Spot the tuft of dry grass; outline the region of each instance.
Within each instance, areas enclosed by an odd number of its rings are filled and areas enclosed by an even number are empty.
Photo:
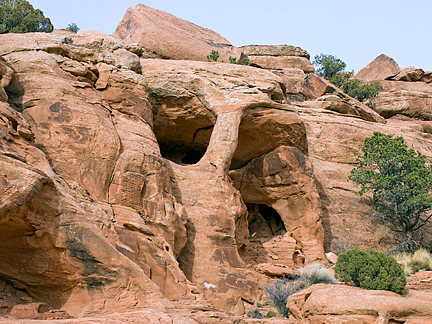
[[[394,256],[398,263],[402,265],[406,276],[412,275],[420,270],[432,270],[432,257],[431,253],[424,249],[418,249],[415,253],[411,254],[405,253],[399,253]]]

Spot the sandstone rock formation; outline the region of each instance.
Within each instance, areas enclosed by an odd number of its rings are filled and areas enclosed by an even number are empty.
[[[253,304],[262,294],[262,286],[273,276],[295,276],[297,268],[314,260],[325,261],[325,253],[334,249],[338,240],[348,240],[364,247],[389,247],[393,235],[367,217],[370,206],[367,198],[356,196],[356,186],[347,180],[366,137],[377,131],[404,136],[408,144],[432,159],[432,123],[429,109],[429,71],[414,77],[415,71],[407,70],[391,72],[395,67],[391,58],[381,57],[365,71],[364,81],[400,76],[413,82],[384,80],[377,113],[357,101],[315,74],[306,51],[292,46],[250,46],[242,48],[255,66],[202,62],[214,47],[223,55],[240,58],[241,52],[217,34],[146,6],[139,5],[129,10],[113,37],[96,31],[17,34],[0,35],[0,235],[0,291],[8,296],[0,301],[0,314],[43,319],[94,316],[103,324],[122,320],[169,323],[244,323],[244,303]],[[405,298],[410,303],[401,307],[400,297],[383,293],[364,293],[350,287],[316,286],[292,297],[289,303],[296,320],[351,320],[348,307],[363,320],[423,320],[428,315],[429,302],[418,301],[421,291],[410,292]],[[352,304],[333,304],[326,299],[329,293],[340,299],[353,295]],[[384,299],[389,302],[387,310],[363,298]],[[106,313],[132,311],[136,313],[116,315]],[[431,228],[426,228],[425,237],[432,237]],[[363,302],[368,314],[359,313]],[[336,261],[335,254],[327,254],[330,261]],[[389,68],[378,71],[380,62]],[[408,309],[419,311],[412,316]],[[431,278],[418,276],[419,281]]]
[[[123,19],[119,24],[113,36],[123,41],[126,45],[137,44],[141,46],[143,50],[141,55],[146,58],[161,58],[179,60],[207,61],[206,56],[210,54],[212,50],[218,51],[220,55],[219,59],[229,63],[229,56],[235,57],[239,62],[242,55],[241,51],[227,40],[215,32],[171,15],[165,12],[140,4],[128,9]]]
[[[287,303],[287,307],[290,311],[292,315],[291,319],[293,323],[376,323],[428,323],[432,317],[432,299],[430,296],[410,295],[403,296],[387,291],[380,291],[366,290],[354,287],[333,285],[319,284],[310,287],[289,297]]]
[[[355,77],[366,82],[371,82],[385,80],[388,78],[392,77],[399,73],[400,69],[399,65],[397,64],[395,60],[385,54],[381,54],[372,61],[365,67],[356,73]]]
[[[141,60],[113,37],[92,31],[77,34],[57,31],[51,34],[2,35],[2,78],[6,93],[1,104],[1,218],[0,231],[5,239],[0,244],[0,277],[30,295],[33,301],[46,303],[48,307],[64,309],[73,317],[146,305],[164,310],[172,305],[167,300],[209,300],[215,306],[226,310],[237,304],[240,297],[251,302],[258,296],[266,277],[251,267],[260,263],[281,264],[291,268],[316,259],[324,259],[321,209],[312,169],[308,157],[305,128],[294,107],[286,105],[282,79],[270,72],[256,68],[229,64],[155,60]],[[270,232],[260,238],[267,242],[258,243],[258,260],[249,234],[257,210]],[[252,190],[258,190],[261,197],[256,197]]]
[[[369,107],[355,99],[347,95],[340,89],[330,82],[314,73],[310,73],[300,85],[300,91],[307,100],[296,104],[305,108],[311,108],[326,109],[338,112],[344,115],[352,115],[368,121],[380,122],[382,123],[386,121],[381,116]]]
[[[432,80],[430,72],[424,72],[422,69],[411,67],[400,69],[396,62],[388,56],[382,54],[376,58],[364,68],[357,73],[356,77],[366,82],[373,82],[378,81],[383,85],[383,90],[379,95],[376,104],[376,111],[385,118],[389,118],[396,115],[402,115],[418,119],[427,120],[431,120],[430,111],[429,107],[432,105],[432,86],[429,84]]]
[[[384,91],[379,94],[376,106],[376,111],[386,118],[389,118],[396,115],[402,115],[417,119],[432,121],[432,116],[430,107],[432,106],[432,84],[428,84],[424,82],[383,81],[381,82]]]
[[[259,250],[261,258],[258,263],[275,262],[289,266],[300,265],[306,260],[320,259],[324,257],[321,245],[323,235],[320,219],[321,212],[313,176],[306,156],[307,150],[303,125],[293,107],[283,104],[282,80],[268,71],[229,64],[150,60],[141,60],[155,109],[154,128],[162,153],[168,160],[174,183],[174,194],[188,215],[188,243],[179,258],[180,266],[190,280],[202,287],[207,283],[210,288],[204,294],[219,296],[222,303],[237,298],[234,292],[241,287],[249,287],[253,293],[255,284],[249,280],[251,274],[241,269],[250,259],[250,221],[255,208],[246,209],[243,201],[249,206],[263,205],[272,210],[281,224],[283,239],[275,238],[270,247]],[[276,235],[265,235],[267,241]],[[250,183],[257,176],[260,182]],[[256,142],[253,146],[249,144],[252,140]],[[234,179],[235,190],[230,178]],[[205,228],[215,228],[211,232]],[[230,177],[227,173],[231,167]],[[287,249],[288,241],[291,247]]]
[[[262,68],[274,70],[293,69],[300,69],[306,73],[310,73],[316,71],[309,60],[310,56],[306,51],[300,48],[289,45],[250,45],[248,46],[244,46],[240,48],[249,57],[251,64]]]

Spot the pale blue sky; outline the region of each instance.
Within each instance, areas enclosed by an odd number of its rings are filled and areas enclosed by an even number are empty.
[[[347,70],[353,69],[357,72],[377,56],[383,53],[394,58],[400,67],[415,66],[432,72],[432,0],[295,0],[269,0],[265,1],[221,0],[205,1],[183,0],[147,0],[140,3],[166,12],[217,32],[237,46],[252,44],[288,44],[298,46],[306,50],[313,56],[320,53],[335,55],[347,63]],[[63,28],[74,21],[82,30],[95,29],[111,35],[128,8],[137,4],[139,0],[54,0],[28,0],[34,7],[40,9],[49,17],[56,28]]]

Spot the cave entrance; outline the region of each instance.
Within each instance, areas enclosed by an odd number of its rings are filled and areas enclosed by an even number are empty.
[[[163,114],[154,114],[154,133],[158,141],[162,157],[170,160],[178,164],[189,165],[198,163],[204,155],[207,149],[213,129],[213,121],[210,117],[203,113],[198,113],[191,119],[190,116],[180,116],[173,113],[170,115],[166,112]]]
[[[248,212],[249,239],[260,238],[270,238],[276,236],[283,235],[287,232],[284,224],[279,214],[272,208],[266,205],[258,204],[247,204]]]

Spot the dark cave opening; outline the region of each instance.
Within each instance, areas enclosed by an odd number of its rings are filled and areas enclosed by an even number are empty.
[[[272,208],[266,205],[260,204],[257,205],[253,204],[247,204],[248,212],[248,216],[249,238],[270,238],[274,236],[284,235],[287,232],[284,224],[279,214]]]
[[[186,153],[181,160],[183,164],[194,164],[198,163],[203,156],[203,155],[204,154],[199,151],[193,149],[187,152]]]
[[[213,129],[213,122],[206,116],[196,116],[196,118],[182,118],[178,116],[173,117],[156,115],[154,121],[154,133],[157,139],[160,149],[162,157],[163,157],[176,163],[190,165],[198,163],[204,155],[207,150]]]

